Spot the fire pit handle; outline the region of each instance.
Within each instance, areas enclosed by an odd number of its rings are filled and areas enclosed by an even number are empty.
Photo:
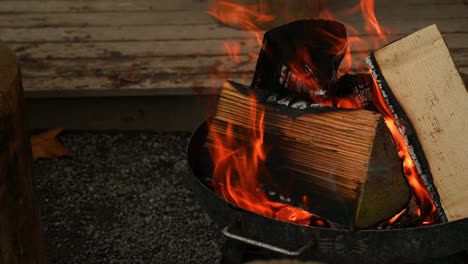
[[[235,234],[229,232],[229,227],[225,227],[222,232],[226,237],[243,242],[244,243],[262,248],[268,250],[290,256],[297,256],[303,253],[305,250],[309,248],[313,245],[312,241],[307,242],[304,246],[294,251],[286,249],[285,249],[275,246],[262,242],[248,238]]]

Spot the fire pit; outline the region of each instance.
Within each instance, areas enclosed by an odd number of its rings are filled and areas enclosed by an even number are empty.
[[[221,232],[230,239],[235,240],[289,256],[293,256],[299,259],[318,259],[333,263],[364,263],[373,262],[377,263],[422,261],[426,259],[450,255],[464,250],[468,252],[468,218],[452,222],[412,228],[385,230],[363,230],[359,231],[324,228],[313,226],[307,226],[284,222],[262,216],[240,208],[233,204],[226,201],[213,192],[211,185],[212,164],[208,151],[203,147],[208,130],[207,123],[203,123],[193,135],[188,146],[188,161],[178,172],[180,176],[185,178],[188,185],[194,192],[200,204],[210,216],[221,228]]]
[[[468,211],[466,205],[468,183],[466,162],[468,143],[462,135],[466,134],[468,109],[464,106],[468,99],[466,91],[441,34],[436,25],[429,26],[381,48],[376,44],[376,50],[365,57],[366,65],[352,68],[351,48],[360,38],[347,37],[347,26],[328,17],[324,19],[298,20],[267,31],[264,36],[252,82],[249,87],[228,81],[222,87],[216,111],[193,135],[188,150],[188,181],[205,209],[220,226],[230,245],[250,245],[298,259],[318,259],[330,262],[403,262],[420,261],[467,251]],[[385,36],[372,11],[373,1],[361,1],[361,10],[366,18],[366,31],[383,40]],[[228,249],[233,261],[240,253],[241,246]]]

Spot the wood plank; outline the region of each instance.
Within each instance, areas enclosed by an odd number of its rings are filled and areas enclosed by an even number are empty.
[[[126,41],[120,42],[79,43],[38,43],[16,44],[11,45],[20,57],[27,56],[37,59],[54,58],[111,58],[134,57],[144,57],[167,56],[178,57],[182,58],[185,56],[213,56],[226,55],[226,52],[222,49],[224,40],[190,40],[188,41],[150,41],[130,42]],[[242,54],[247,54],[250,52],[257,54],[260,48],[258,43],[250,42],[244,42],[241,48]]]
[[[46,27],[55,26],[68,27],[88,25],[92,26],[115,25],[151,25],[174,24],[180,24],[189,25],[191,21],[200,24],[213,24],[213,20],[204,10],[194,9],[188,10],[174,11],[169,12],[139,11],[100,11],[99,13],[93,12],[67,13],[3,13],[0,16],[0,26],[9,27]],[[414,20],[422,19],[451,20],[458,18],[466,18],[468,7],[461,5],[453,5],[433,6],[429,5],[421,6],[400,6],[396,5],[391,8],[384,8],[376,4],[376,14],[383,26],[395,19]],[[338,16],[339,20],[347,20],[356,21],[361,20],[361,15],[353,15],[347,18],[342,16]],[[3,7],[0,11],[3,12]],[[125,17],[125,19],[120,18]]]
[[[212,23],[209,25],[193,25],[185,27],[180,25],[137,26],[116,26],[94,27],[78,27],[74,28],[62,27],[28,28],[0,28],[0,35],[4,41],[21,43],[22,42],[91,42],[114,41],[170,40],[175,40],[232,39],[244,39],[242,38],[254,39],[255,35],[249,32],[229,28]]]
[[[0,16],[0,26],[13,28],[20,27],[65,27],[88,26],[109,26],[122,25],[126,26],[145,25],[163,25],[167,24],[178,25],[205,24],[213,24],[213,20],[207,13],[197,9],[156,13],[153,11],[103,11],[98,13],[92,12],[71,13],[67,12],[63,13],[2,13]],[[436,23],[440,20],[453,20],[459,18],[466,18],[468,6],[460,5],[452,5],[434,6],[430,5],[418,6],[401,6],[397,4],[391,8],[384,8],[377,4],[376,7],[376,13],[379,20],[384,25],[394,20],[401,19],[408,21],[424,19],[427,20],[435,20],[431,23]],[[342,20],[347,20],[356,21],[361,20],[360,15],[354,15],[348,18],[338,17]]]
[[[209,74],[246,73],[251,73],[255,70],[256,62],[256,58],[248,55],[243,55],[239,56],[239,62],[234,61],[227,55],[225,56],[199,56],[182,58],[178,57],[150,57],[142,58],[102,59],[98,58],[88,59],[73,59],[72,63],[67,59],[36,59],[27,57],[21,58],[23,77],[28,78],[55,76],[68,77],[99,76],[106,76],[113,77],[130,73],[137,75],[172,74],[177,74],[181,75],[186,74]],[[354,54],[353,59],[357,64],[360,60],[364,66],[363,60],[368,53]]]
[[[387,103],[394,107],[395,114],[404,119],[408,118],[412,125],[432,175],[432,181],[423,178],[428,187],[435,186],[439,197],[431,193],[436,204],[441,207],[448,221],[453,221],[468,217],[468,164],[466,160],[468,156],[468,93],[457,71],[451,56],[436,25],[432,25],[413,34],[378,50],[371,55],[377,64],[370,62],[373,66],[378,65],[378,69],[373,69],[380,83],[380,88],[389,95]],[[410,136],[410,143],[415,149],[419,147]],[[429,173],[423,167],[419,169],[421,174]],[[421,163],[421,153],[416,152],[415,155]]]
[[[189,27],[182,27],[179,25],[149,26],[128,26],[94,27],[68,28],[63,27],[51,28],[0,28],[0,35],[4,41],[11,43],[20,43],[24,42],[31,43],[54,42],[93,42],[116,41],[145,41],[168,40],[209,40],[213,39],[230,40],[255,39],[255,34],[247,32],[212,24],[213,25],[193,25]],[[444,36],[450,48],[463,48],[467,46],[468,38],[468,32],[464,33],[446,33]],[[406,35],[401,33],[388,36],[388,43]],[[366,43],[372,43],[373,37],[366,34],[360,36]],[[348,36],[355,36],[351,32]],[[263,31],[258,33],[263,36]]]
[[[224,75],[214,79],[208,74],[185,75],[173,74],[156,74],[149,76],[143,76],[138,83],[131,83],[119,80],[118,76],[83,76],[79,78],[75,77],[52,77],[24,78],[23,82],[26,96],[29,98],[48,97],[47,98],[55,97],[108,96],[138,96],[191,95],[204,95],[217,94],[222,84],[228,79],[241,83],[248,84],[251,80],[253,73],[231,73],[233,74]]]
[[[245,55],[239,57],[241,63],[238,64],[227,56],[202,56],[182,58],[178,57],[159,57],[141,58],[103,59],[75,59],[71,61],[67,59],[41,59],[25,58],[21,59],[23,78],[55,76],[69,77],[92,76],[117,76],[126,73],[131,72],[138,75],[167,74],[177,74],[181,75],[186,74],[204,74],[222,72],[236,72],[240,73],[247,72],[253,72],[255,68],[256,58]]]
[[[182,0],[160,1],[134,0],[128,1],[98,0],[100,1],[0,1],[0,13],[46,13],[65,12],[69,13],[115,11],[151,11],[155,12],[162,11],[199,10],[207,10],[208,2],[207,0]]]
[[[229,57],[199,57],[181,60],[176,58],[162,58],[162,66],[157,59],[147,58],[140,63],[141,58],[137,60],[129,59],[119,62],[100,59],[89,61],[83,60],[75,64],[68,64],[69,60],[41,60],[37,61],[36,69],[30,69],[27,63],[23,63],[24,78],[23,79],[26,96],[30,98],[43,97],[51,97],[108,96],[165,95],[192,95],[199,92],[203,94],[213,94],[219,92],[215,87],[220,87],[225,80],[229,79],[241,83],[249,85],[253,76],[254,62],[242,66],[234,72],[221,74],[218,78],[212,79],[213,75],[208,74],[210,69],[214,72],[224,63],[229,69]],[[119,80],[119,76],[128,72],[142,76],[137,82],[131,83]],[[459,71],[468,75],[468,57],[466,55],[465,66],[459,67]],[[44,69],[42,74],[39,69]],[[196,67],[198,63],[202,67]],[[199,87],[194,90],[194,86]]]
[[[115,42],[83,43],[37,43],[15,44],[11,45],[20,57],[39,59],[62,59],[91,58],[114,58],[137,57],[178,57],[182,58],[185,56],[223,56],[227,54],[223,47],[224,40],[192,40],[188,41],[165,41]],[[254,54],[258,54],[260,48],[258,44],[253,41],[241,42],[240,55]],[[466,65],[467,55],[466,49],[451,49],[457,64],[461,67]],[[361,50],[355,50],[354,53],[370,53],[366,46]]]
[[[246,55],[239,56],[240,63],[235,62],[228,56],[200,56],[183,58],[173,57],[130,58],[114,59],[74,59],[71,63],[69,59],[37,59],[25,57],[21,60],[23,77],[28,78],[54,76],[73,77],[101,75],[110,76],[117,76],[127,72],[131,72],[140,75],[149,75],[158,73],[171,74],[201,74],[225,72],[236,72],[240,73],[247,72],[253,72],[256,64],[256,58]],[[464,60],[459,62],[459,72],[468,74],[468,56],[465,51],[465,56],[459,57]],[[353,58],[358,61],[362,59],[366,54],[361,55],[357,55]]]
[[[35,1],[27,0],[17,1],[7,0],[1,2],[1,13],[41,13],[64,12],[92,12],[115,11],[163,11],[186,10],[207,10],[209,2],[208,0],[182,0],[162,1],[134,0],[130,2],[114,1],[110,0],[90,1],[56,1],[51,0],[43,1]],[[377,11],[381,7],[390,10],[388,7],[403,6],[417,6],[420,8],[424,8],[436,5],[436,6],[441,7],[453,5],[463,6],[462,0],[434,0],[428,1],[420,0],[404,1],[400,2],[388,1],[379,1],[376,6]]]
[[[0,14],[0,27],[16,28],[19,27],[30,27],[34,28],[45,27],[73,27],[96,26],[132,26],[151,25],[155,26],[168,25],[199,25],[197,24],[213,25],[213,18],[204,12],[195,12],[192,10],[186,10],[184,11],[160,12],[156,14],[153,12],[131,12],[127,11],[111,12],[87,13],[54,13],[50,14],[46,13],[18,14]],[[125,19],[120,18],[125,17]]]

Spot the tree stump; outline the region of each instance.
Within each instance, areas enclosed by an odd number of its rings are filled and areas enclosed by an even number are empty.
[[[43,236],[40,223],[39,208],[34,189],[32,174],[32,157],[30,139],[26,124],[23,91],[19,64],[15,55],[5,44],[0,42],[0,263],[10,264],[27,263],[44,264],[45,260]]]

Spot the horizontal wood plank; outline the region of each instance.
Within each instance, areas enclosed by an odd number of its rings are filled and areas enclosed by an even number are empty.
[[[102,0],[96,1],[58,1],[48,0],[44,1],[24,0],[20,1],[14,0],[5,0],[0,2],[0,12],[5,13],[43,13],[66,12],[94,12],[117,11],[163,11],[186,10],[206,10],[210,4],[210,0],[182,0],[160,1],[139,0],[125,1]],[[392,7],[398,9],[394,7],[416,6],[422,9],[433,6],[444,7],[444,6],[463,5],[462,0],[432,0],[428,1],[420,0],[413,0],[400,2],[392,1],[378,1],[376,5],[377,11],[379,7],[385,8]],[[342,5],[342,1],[330,1],[332,6],[337,4]]]
[[[56,58],[66,58],[70,59],[81,58],[112,58],[135,57],[165,57],[169,56],[173,57],[196,56],[222,56],[227,54],[223,48],[224,40],[218,40],[198,40],[176,41],[168,41],[112,42],[84,43],[42,43],[10,44],[20,57],[30,57],[35,59]],[[260,48],[259,44],[255,41],[240,41],[240,54],[248,54],[252,53],[257,54]],[[370,53],[368,47],[357,47],[354,52]],[[452,51],[466,57],[464,49],[452,49]],[[458,55],[453,56],[459,60]]]
[[[169,25],[196,25],[200,24],[209,25],[213,25],[213,19],[205,12],[195,12],[192,10],[183,10],[185,11],[162,12],[127,12],[123,11],[113,12],[85,13],[51,13],[3,14],[0,15],[0,27],[8,28],[29,27],[33,28],[52,27],[74,27],[97,26],[133,26],[150,25],[154,26]]]
[[[160,57],[140,58],[137,60],[133,58],[125,58],[117,60],[111,59],[75,59],[72,63],[66,59],[41,59],[21,58],[23,77],[27,78],[60,76],[64,77],[97,76],[117,76],[131,73],[137,75],[147,76],[157,74],[175,74],[182,75],[187,74],[191,75],[196,74],[216,74],[226,72],[253,72],[255,68],[256,58],[247,55],[239,56],[239,64],[227,56],[202,56],[182,58],[174,57]]]
[[[212,18],[202,9],[191,9],[187,10],[177,10],[169,12],[141,11],[131,11],[127,10],[117,11],[88,12],[72,13],[68,12],[58,13],[21,13],[5,12],[0,15],[0,26],[13,28],[22,27],[65,27],[88,26],[107,26],[124,25],[128,26],[141,25],[163,25],[167,24],[178,25],[207,24],[213,24]],[[443,20],[452,20],[460,18],[467,18],[468,7],[461,5],[450,5],[434,6],[430,5],[418,6],[406,6],[390,8],[381,6],[377,2],[376,9],[376,15],[382,21],[388,22],[404,18],[405,21],[424,20],[431,20],[433,24]],[[363,19],[358,15],[346,16],[340,15],[337,11],[337,20],[352,21],[358,21]],[[0,8],[0,12],[3,12],[4,8]]]
[[[97,1],[0,1],[0,12],[5,13],[39,13],[72,12],[92,12],[113,11],[117,12],[122,11],[169,11],[192,10],[206,10],[208,6],[208,0],[182,0],[160,1],[136,0],[128,1],[101,0]]]
[[[184,59],[185,56],[218,56],[227,54],[222,48],[224,40],[188,40],[186,41],[148,41],[130,42],[126,41],[120,42],[77,43],[70,42],[64,43],[39,43],[11,44],[11,46],[20,57],[27,56],[37,59],[54,58],[66,58],[70,59],[81,58],[112,58],[135,57],[154,57],[161,56],[165,57],[169,56]],[[250,52],[258,53],[260,46],[256,41],[243,42],[241,48],[242,54],[246,54]]]
[[[187,75],[173,74],[162,74],[144,77],[136,84],[124,81],[117,78],[106,76],[83,76],[79,78],[75,77],[54,77],[24,78],[23,83],[26,96],[30,98],[36,97],[72,97],[91,96],[139,96],[143,95],[154,96],[177,95],[198,95],[217,94],[221,86],[227,79],[246,84],[250,82],[253,73],[233,73],[215,78],[208,74]],[[110,95],[109,90],[112,90],[112,94]]]
[[[228,57],[212,58],[192,58],[188,60],[166,59],[162,65],[157,60],[147,59],[139,63],[129,60],[120,64],[100,59],[67,66],[67,60],[49,61],[42,65],[43,73],[38,75],[36,70],[32,70],[27,67],[24,68],[24,86],[28,97],[49,97],[100,96],[162,95],[210,94],[215,93],[225,80],[230,79],[245,84],[250,84],[255,64],[252,60],[237,68],[232,66]],[[468,74],[468,59],[457,69],[462,73]],[[135,76],[129,81],[127,75]],[[249,58],[245,56],[241,60],[248,60]],[[464,52],[468,55],[468,49]]]
[[[258,54],[260,47],[251,34],[218,25],[206,12],[211,0],[164,0],[159,1],[141,0],[128,1],[116,0],[82,0],[78,1],[58,0],[1,0],[0,5],[0,39],[9,43],[16,51],[21,60],[26,93],[41,96],[54,95],[54,88],[60,94],[72,95],[76,89],[76,96],[83,94],[115,95],[120,94],[144,94],[147,88],[149,93],[162,94],[171,92],[186,94],[193,86],[190,82],[197,82],[206,87],[219,87],[222,81],[213,86],[209,84],[210,74],[224,72],[248,75],[248,84],[257,59],[248,54]],[[434,23],[442,30],[460,71],[468,73],[468,55],[466,51],[468,38],[468,8],[462,0],[411,0],[407,1],[376,1],[376,13],[381,23],[392,30],[388,41],[394,40]],[[234,65],[222,47],[225,40],[232,40],[241,43],[240,65]],[[330,8],[337,11],[353,6],[358,0],[346,2],[329,0]],[[359,29],[363,28],[362,18],[358,15],[341,17],[343,21]],[[353,56],[360,62],[375,47],[359,47]],[[143,76],[138,82],[126,83],[119,76],[130,72]],[[371,36],[363,35],[365,41],[370,42]]]
[[[193,25],[189,27],[181,27],[180,25],[150,26],[128,26],[94,27],[68,28],[61,27],[55,28],[0,28],[0,36],[3,41],[13,43],[34,43],[57,42],[85,42],[128,41],[146,41],[169,40],[205,40],[218,39],[223,40],[238,39],[255,39],[255,34],[221,26],[212,24],[210,25]],[[452,33],[446,32],[444,36],[450,48],[465,48],[468,41],[468,31],[465,33]],[[396,34],[388,35],[388,41],[392,41],[408,34],[398,33]],[[372,43],[373,37],[366,34],[360,35],[366,43]],[[257,33],[263,36],[263,31]],[[354,35],[351,31],[349,37]],[[468,19],[466,21],[468,25]]]
[[[192,56],[184,58],[176,57],[161,57],[131,58],[112,59],[114,58],[74,59],[71,61],[68,59],[37,59],[26,57],[21,58],[23,77],[28,78],[55,76],[70,77],[91,76],[96,75],[117,76],[124,73],[132,73],[138,75],[151,75],[160,73],[167,74],[205,74],[210,73],[214,74],[226,72],[253,72],[256,64],[256,57],[247,55],[242,55],[238,57],[238,62],[226,55],[222,56]],[[468,73],[468,50],[453,50],[451,55],[454,55],[460,71]],[[367,56],[367,52],[360,54],[354,54],[353,59],[356,63],[362,62],[364,66],[363,59]]]

